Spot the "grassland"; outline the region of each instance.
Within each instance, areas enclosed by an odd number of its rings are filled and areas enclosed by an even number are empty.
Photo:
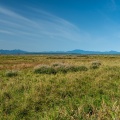
[[[93,56],[85,55],[87,56],[71,55],[53,55],[49,56],[45,55],[18,55],[14,56],[10,55],[9,56],[5,55],[1,55],[0,58],[0,120],[120,120],[120,56],[109,56],[105,55],[97,56]],[[77,71],[73,69],[66,72],[62,71],[55,72],[55,74],[51,73],[36,73],[35,70],[36,66],[43,65],[50,66],[55,63],[58,63],[73,66],[83,66],[87,68],[86,70],[77,70]],[[92,67],[92,63],[99,61],[101,65],[97,67]]]

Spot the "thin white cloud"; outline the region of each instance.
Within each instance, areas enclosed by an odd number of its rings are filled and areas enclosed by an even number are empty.
[[[68,21],[54,15],[42,10],[34,8],[31,8],[32,10],[41,14],[46,18],[48,19],[48,17],[50,21],[51,20],[55,22],[59,22],[58,23],[63,25],[67,25],[75,29],[79,30],[79,28],[73,24]],[[30,8],[30,7],[29,6],[29,8]]]
[[[37,42],[44,42],[44,40],[51,41],[58,41],[62,40],[69,41],[78,41],[83,40],[90,36],[86,33],[85,33],[82,31],[76,26],[68,21],[56,16],[44,11],[38,9],[32,8],[26,10],[26,11],[27,15],[26,16],[24,15],[24,16],[6,8],[2,7],[0,7],[0,25],[2,29],[1,29],[0,33],[6,34],[6,40],[11,38],[7,38],[7,35],[11,35],[9,34],[16,36],[12,39],[20,38],[22,40],[33,40]],[[3,28],[4,30],[4,31],[2,30]],[[0,39],[2,39],[1,36]],[[27,16],[28,15],[29,13],[29,16]],[[20,12],[22,13],[22,11]],[[24,14],[24,10],[23,12]],[[33,17],[34,16],[36,17]]]
[[[0,30],[0,34],[8,34],[13,35],[13,33],[9,31],[4,30]]]
[[[68,21],[54,15],[49,13],[35,8],[31,8],[34,12],[35,10],[35,13],[40,15],[40,18],[38,15],[38,18],[37,18],[39,22],[37,23],[41,26],[40,24],[42,23],[42,25],[44,25],[42,33],[50,35],[51,34],[52,36],[61,37],[65,38],[69,40],[77,41],[81,40],[81,39],[84,35],[84,38],[87,33],[85,33],[82,31],[76,26]],[[49,28],[51,29],[48,29]]]
[[[4,14],[11,17],[18,19],[24,20],[28,22],[32,22],[30,20],[18,14],[11,10],[4,8],[0,6],[0,13],[3,14]]]
[[[9,21],[4,19],[5,20],[1,19],[0,22],[0,24],[9,25],[7,26],[12,26],[21,27],[21,25],[14,22]]]

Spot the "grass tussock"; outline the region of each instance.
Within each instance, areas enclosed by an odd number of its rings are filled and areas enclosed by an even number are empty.
[[[92,69],[96,69],[100,67],[101,66],[101,62],[99,61],[93,61],[91,64],[90,68]]]
[[[55,74],[56,73],[55,69],[48,65],[40,65],[34,68],[34,73],[36,73],[43,74],[41,73],[46,74]]]
[[[85,66],[75,66],[67,64],[59,63],[54,63],[50,65],[40,65],[35,67],[34,69],[34,73],[36,73],[43,74],[41,73],[46,74],[51,74],[62,73],[73,72],[82,71],[86,71],[89,69]]]

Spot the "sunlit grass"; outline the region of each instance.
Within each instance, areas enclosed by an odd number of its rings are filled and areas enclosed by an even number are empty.
[[[0,119],[3,120],[62,120],[120,120],[120,66],[119,59],[120,61],[120,56],[0,56],[0,65],[3,69],[0,70]],[[50,68],[51,66],[55,69],[59,69],[58,65],[63,67],[67,66],[74,67],[83,66],[87,68],[87,70],[81,70],[73,71],[66,69],[69,71],[65,72],[56,72],[56,74],[38,74],[34,73],[35,67],[37,66],[39,67],[45,65]],[[10,77],[6,76],[6,71],[11,70],[15,70],[15,64],[17,70],[21,71],[16,73],[18,75]],[[91,69],[92,63],[98,64],[100,60],[100,66],[96,69]],[[25,65],[21,67],[19,66],[23,64]],[[30,66],[25,66],[27,64],[30,64]]]

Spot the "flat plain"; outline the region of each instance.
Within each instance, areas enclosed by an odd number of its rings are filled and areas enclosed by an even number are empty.
[[[0,55],[0,120],[120,120],[120,55]]]

